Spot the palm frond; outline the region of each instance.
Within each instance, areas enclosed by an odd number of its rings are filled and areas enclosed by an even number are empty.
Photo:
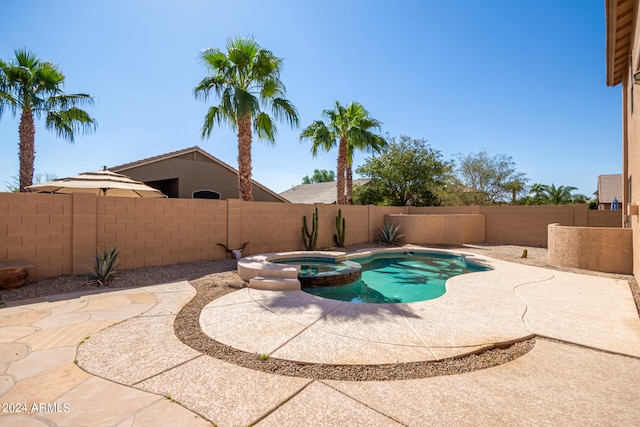
[[[45,122],[45,127],[49,130],[54,131],[57,136],[67,140],[72,143],[74,142],[74,137],[73,126],[69,123],[61,113],[57,111],[51,111],[47,116]]]
[[[94,105],[94,98],[87,94],[58,94],[53,96],[52,96],[47,99],[47,108],[67,109],[72,107],[76,107],[82,105]]]
[[[260,108],[260,103],[257,97],[253,94],[243,89],[239,88],[235,88],[233,96],[233,107],[235,112],[238,117],[248,115],[251,117],[255,117],[256,115],[261,113]]]
[[[299,127],[299,119],[297,110],[293,104],[289,100],[282,98],[274,98],[272,104],[272,112],[274,116],[277,120],[283,120],[287,122],[291,127]]]
[[[276,94],[277,94],[279,90],[277,81],[273,79],[267,79],[262,83],[262,87],[260,91],[260,98],[267,100],[271,98]]]
[[[40,65],[41,61],[35,54],[35,53],[25,48],[23,48],[14,50],[15,62],[17,65],[31,69],[35,68]]]
[[[226,55],[217,48],[210,48],[201,52],[201,59],[203,63],[209,70],[215,74],[217,74],[219,70],[225,70],[228,66],[228,61]]]
[[[61,137],[68,140],[73,144],[75,132],[81,131],[83,134],[93,132],[97,127],[96,121],[86,111],[74,107],[66,110],[49,111],[46,118],[45,123],[46,128],[55,132],[57,136]]]
[[[8,107],[12,112],[15,116],[17,109],[17,102],[15,98],[8,92],[3,91],[0,86],[0,116],[1,118],[5,107]]]
[[[313,123],[302,131],[299,137],[299,141],[302,142],[307,139],[312,140],[311,152],[313,157],[317,156],[320,150],[328,152],[335,147],[337,143],[335,134],[331,131],[323,121],[314,121]]]
[[[49,62],[44,62],[38,67],[34,69],[34,82],[37,82],[38,87],[37,91],[44,91],[52,93],[58,92],[65,79],[64,75],[56,66]]]
[[[209,109],[205,117],[205,121],[201,130],[201,137],[204,139],[209,138],[212,131],[216,125],[230,124],[235,125],[236,122],[231,120],[225,112],[224,109],[218,106],[213,106],[209,108]]]
[[[275,143],[275,137],[277,134],[277,130],[274,123],[272,119],[267,113],[261,112],[254,117],[253,124],[253,128],[258,138],[263,139],[272,143]]]
[[[32,70],[24,66],[18,65],[14,65],[5,70],[5,73],[10,84],[14,84],[18,83],[28,87],[32,85],[33,79],[33,74]]]

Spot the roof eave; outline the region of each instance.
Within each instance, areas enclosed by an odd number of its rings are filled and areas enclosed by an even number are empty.
[[[634,33],[635,13],[637,0],[605,0],[606,43],[606,84],[612,87],[622,83],[627,71],[629,57],[631,52],[632,38]]]

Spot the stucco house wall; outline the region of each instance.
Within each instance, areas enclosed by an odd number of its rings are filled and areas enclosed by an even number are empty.
[[[164,154],[159,156],[109,168],[115,172],[122,173],[134,179],[145,183],[164,192],[168,197],[175,198],[193,199],[194,192],[206,190],[218,193],[221,200],[238,199],[238,171],[198,147],[191,147],[177,152]],[[253,187],[254,201],[265,202],[287,202],[287,200],[260,184],[254,181]]]
[[[639,205],[640,198],[640,86],[633,83],[633,75],[640,71],[640,29],[638,23],[640,12],[637,0],[605,0],[606,24],[606,66],[607,70],[606,83],[610,86],[621,86],[622,94],[622,172],[623,186],[622,195],[623,225],[632,229],[633,263],[633,273],[637,278],[640,274],[640,221],[638,215],[630,215],[630,205]]]

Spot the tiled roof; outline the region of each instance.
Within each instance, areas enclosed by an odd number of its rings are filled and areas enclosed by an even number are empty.
[[[310,184],[301,184],[294,187],[281,193],[280,196],[293,203],[315,204],[314,203],[332,204],[336,203],[336,199],[337,191],[336,187],[337,183],[335,182],[326,182]],[[358,180],[353,180],[353,184],[354,188],[359,185],[363,185],[369,181],[366,179],[362,179]]]
[[[214,156],[208,153],[198,146],[194,146],[187,148],[151,157],[120,165],[107,168],[110,170],[116,171],[125,170],[174,157],[178,157],[182,155],[194,152],[198,152],[209,158],[214,162],[218,163],[226,168],[231,170],[237,173],[237,171],[232,167]]]
[[[611,203],[614,197],[620,202],[623,202],[622,185],[622,174],[614,174],[610,175],[602,175],[598,176],[598,190],[597,195],[599,203]]]

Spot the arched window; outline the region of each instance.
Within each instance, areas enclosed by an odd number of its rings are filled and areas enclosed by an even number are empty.
[[[192,198],[195,199],[212,199],[219,200],[221,195],[217,192],[209,190],[200,190],[198,191],[194,191],[192,194]]]

